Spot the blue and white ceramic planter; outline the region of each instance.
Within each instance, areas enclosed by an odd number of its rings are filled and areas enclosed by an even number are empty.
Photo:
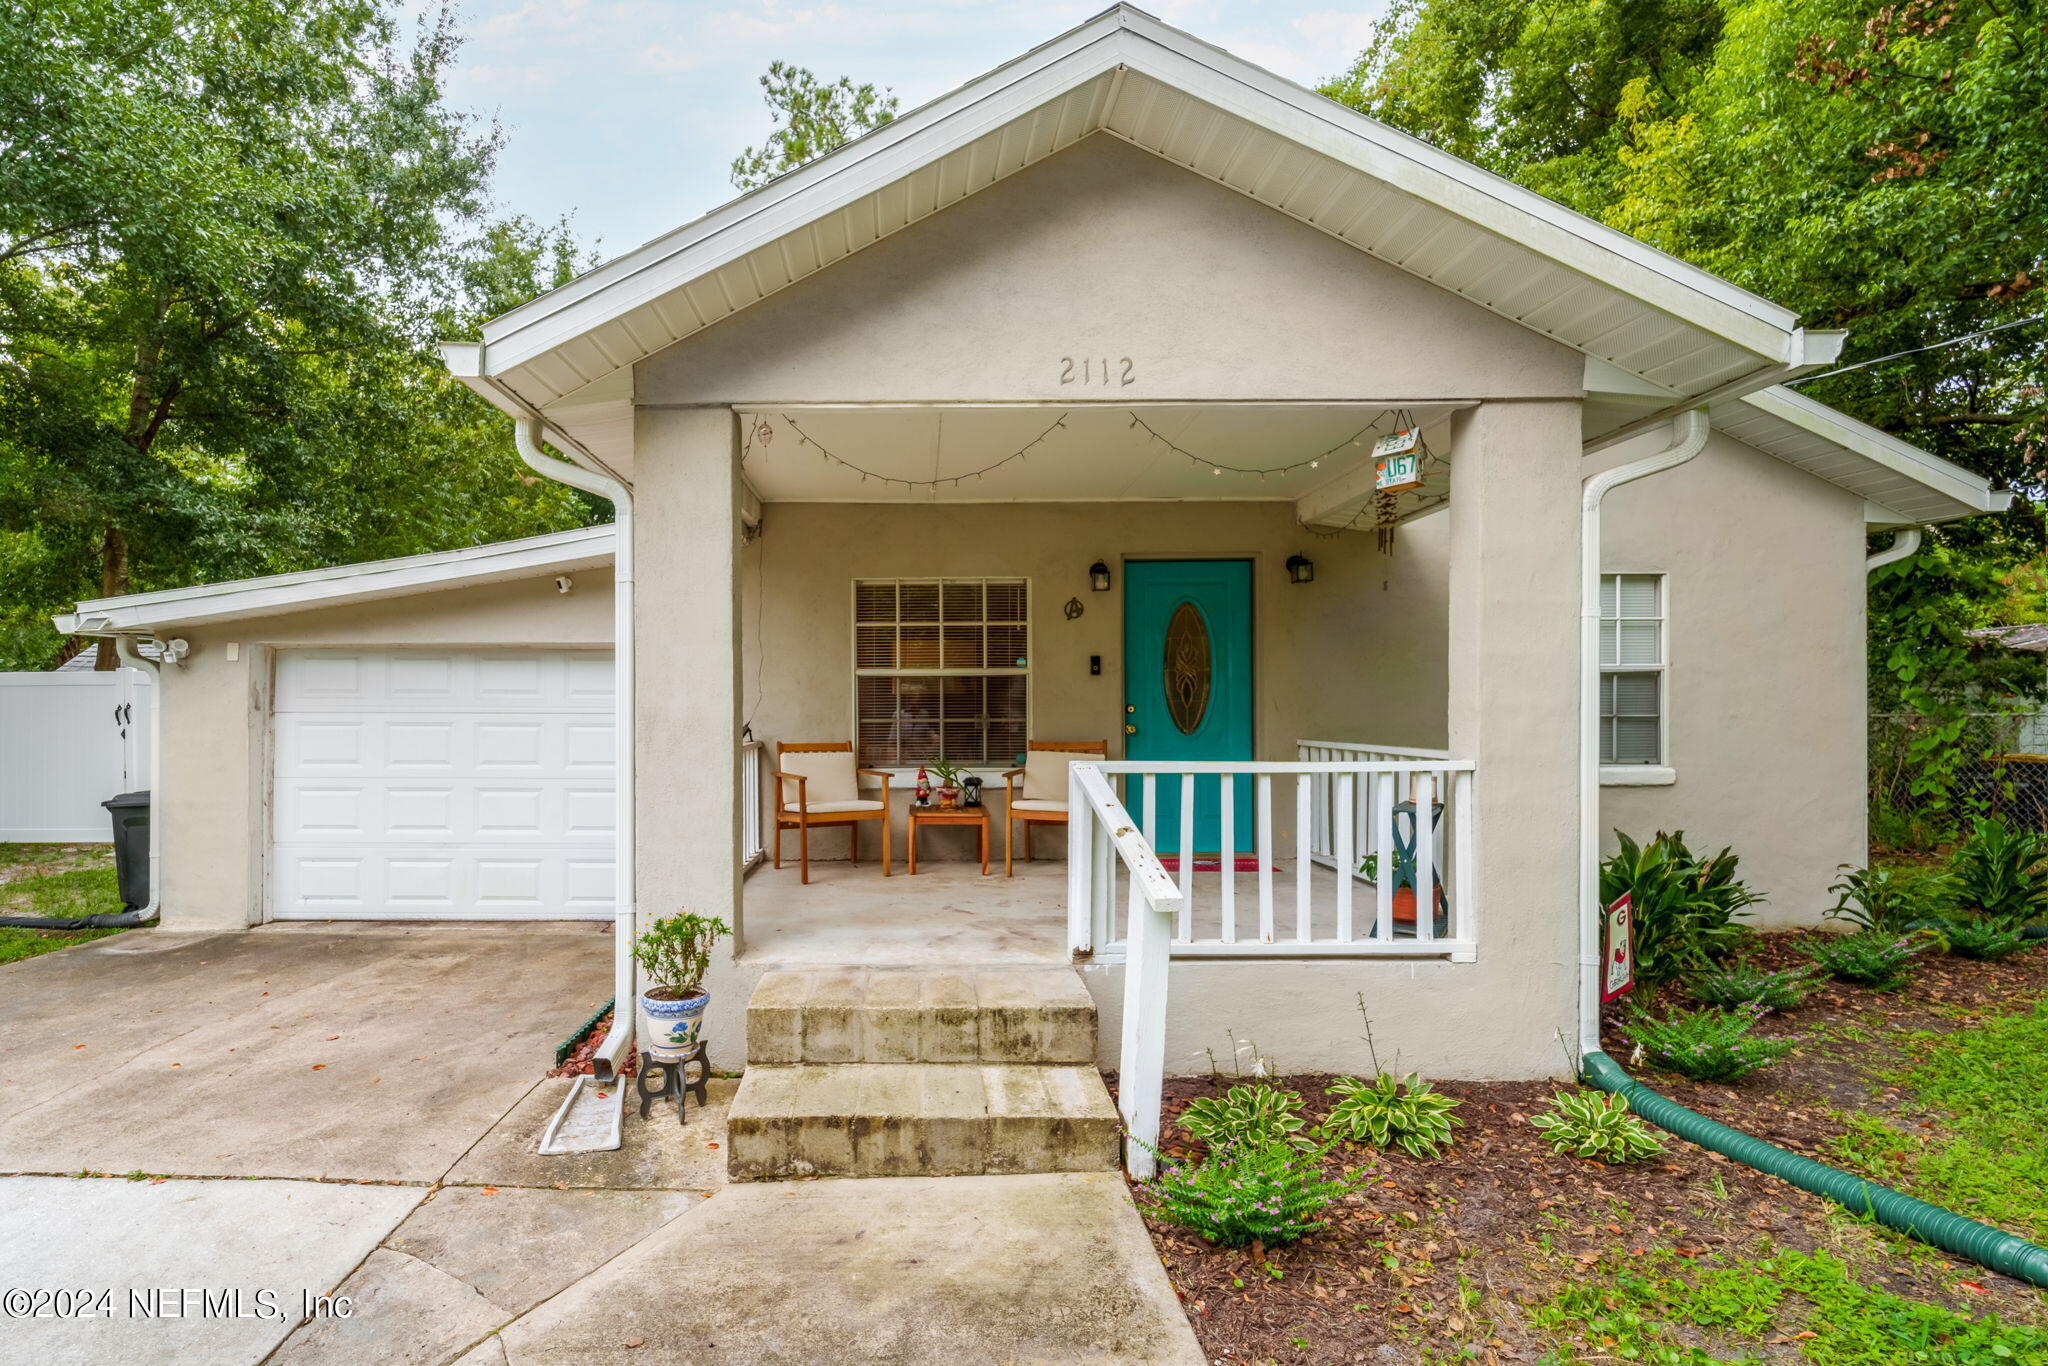
[[[640,996],[641,1030],[640,1049],[650,1058],[661,1061],[678,1061],[697,1044],[703,1015],[710,999],[709,993],[701,989],[679,999],[665,999],[647,994]]]

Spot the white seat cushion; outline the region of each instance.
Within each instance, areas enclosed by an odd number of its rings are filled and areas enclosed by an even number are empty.
[[[806,778],[803,793],[805,803],[811,810],[820,810],[830,803],[856,802],[860,800],[854,755],[849,751],[783,752],[777,760],[782,772]],[[782,782],[782,801],[787,806],[795,806],[799,794],[795,782]]]
[[[1066,801],[1033,800],[1028,798],[1021,798],[1011,802],[1009,810],[1016,811],[1057,812],[1064,814],[1070,809]]]
[[[880,811],[884,809],[884,802],[877,800],[845,800],[822,802],[812,801],[807,803],[805,809],[812,815],[863,811]],[[793,803],[784,807],[786,812],[795,813],[799,810]]]
[[[1068,767],[1076,760],[1095,762],[1102,758],[1098,754],[1061,751],[1034,750],[1028,748],[1023,779],[1023,798],[1031,801],[1065,803],[1068,796]]]

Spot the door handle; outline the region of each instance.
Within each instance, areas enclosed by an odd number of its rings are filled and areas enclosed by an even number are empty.
[[[1136,725],[1127,723],[1124,727],[1124,733],[1128,735],[1133,735],[1137,733],[1138,729]]]

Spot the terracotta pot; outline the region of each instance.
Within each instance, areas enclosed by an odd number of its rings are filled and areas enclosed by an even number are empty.
[[[658,986],[640,996],[640,1049],[651,1058],[662,1061],[678,1061],[696,1046],[703,1016],[710,998],[709,993],[700,988],[690,993],[679,994]]]

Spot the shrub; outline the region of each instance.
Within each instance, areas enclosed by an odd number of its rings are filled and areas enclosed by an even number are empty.
[[[1744,966],[1697,973],[1686,981],[1689,992],[1704,1004],[1721,1007],[1754,1006],[1762,1010],[1786,1010],[1800,1005],[1816,984],[1816,971],[1812,968],[1797,968],[1774,972],[1766,972]]]
[[[1298,1133],[1305,1125],[1300,1113],[1302,1102],[1299,1093],[1264,1084],[1244,1084],[1231,1087],[1222,1097],[1203,1097],[1192,1102],[1178,1120],[1187,1133],[1209,1147],[1284,1142],[1305,1145],[1308,1141]]]
[[[1996,817],[1980,820],[1970,836],[1956,851],[1950,869],[1958,904],[1977,909],[1992,920],[2013,929],[2048,912],[2048,833],[2015,829]]]
[[[2028,946],[2029,940],[2017,930],[1983,918],[1952,918],[1944,922],[1940,933],[1950,952],[1966,958],[1982,961],[1995,961],[2006,957]]]
[[[733,932],[722,920],[685,911],[675,916],[657,919],[637,938],[633,955],[649,980],[658,988],[665,988],[684,998],[701,985],[715,940]]]
[[[1363,1183],[1364,1176],[1324,1177],[1319,1166],[1329,1146],[1303,1151],[1286,1142],[1226,1143],[1211,1149],[1201,1162],[1173,1164],[1142,1189],[1148,1206],[1161,1220],[1190,1229],[1213,1243],[1233,1247],[1257,1242],[1268,1247],[1294,1241],[1325,1226],[1319,1213]]]
[[[1754,1008],[1730,1011],[1708,1010],[1674,1013],[1664,1021],[1641,1017],[1622,1028],[1653,1065],[1699,1081],[1735,1081],[1780,1059],[1793,1049],[1789,1041],[1753,1036],[1752,1031],[1760,1016]]]
[[[1928,947],[1928,941],[1905,936],[1893,936],[1873,930],[1844,936],[1827,936],[1803,946],[1802,951],[1829,975],[1839,980],[1879,990],[1893,990],[1904,985],[1911,977],[1911,958]]]
[[[1331,1084],[1330,1091],[1343,1098],[1320,1127],[1322,1136],[1369,1142],[1381,1148],[1393,1147],[1418,1158],[1436,1158],[1450,1146],[1452,1127],[1461,1123],[1452,1113],[1461,1102],[1437,1092],[1414,1072],[1401,1079],[1382,1071],[1372,1083],[1346,1077]]]
[[[1739,861],[1727,848],[1704,860],[1693,855],[1685,845],[1683,832],[1661,833],[1644,847],[1617,830],[1618,852],[1602,863],[1600,879],[1602,905],[1610,905],[1626,892],[1631,896],[1637,978],[1649,986],[1673,980],[1688,970],[1703,968],[1733,949],[1748,932],[1735,920],[1761,898],[1735,876]]]
[[[1910,873],[1894,868],[1878,867],[1858,868],[1845,864],[1838,867],[1842,875],[1828,890],[1837,896],[1836,905],[1823,913],[1829,918],[1847,920],[1863,929],[1891,933],[1901,933],[1913,922],[1938,910],[1948,890],[1948,880],[1944,876]]]
[[[1551,1103],[1553,1112],[1536,1116],[1530,1121],[1544,1133],[1554,1152],[1589,1158],[1596,1157],[1612,1165],[1645,1160],[1665,1150],[1648,1124],[1632,1113],[1624,1096],[1588,1090],[1556,1094]]]

